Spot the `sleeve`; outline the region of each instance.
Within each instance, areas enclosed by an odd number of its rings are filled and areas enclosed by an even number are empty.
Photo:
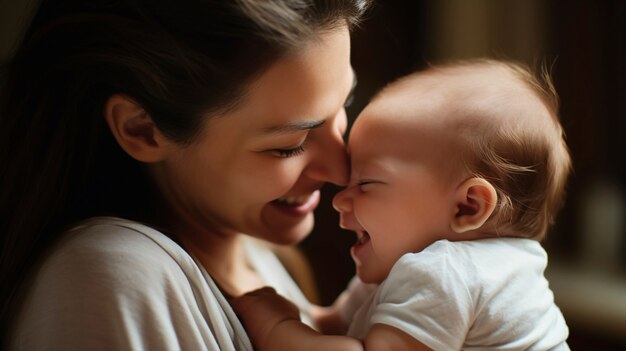
[[[148,238],[130,230],[121,234],[107,232],[107,226],[101,226],[99,231],[64,245],[45,262],[35,279],[20,315],[15,349],[60,350],[182,350],[219,350],[218,345],[212,331],[203,317],[190,283],[176,262],[163,250]]]
[[[348,325],[350,324],[356,312],[363,304],[371,294],[375,293],[376,289],[379,286],[375,284],[365,284],[356,276],[350,280],[347,288],[341,293],[335,301],[334,304],[342,320]]]
[[[453,255],[446,246],[435,243],[422,252],[406,254],[395,264],[386,280],[382,284],[374,311],[369,326],[379,323],[389,325],[405,332],[434,350],[460,350],[468,331],[473,313],[473,303],[462,267],[455,263]]]

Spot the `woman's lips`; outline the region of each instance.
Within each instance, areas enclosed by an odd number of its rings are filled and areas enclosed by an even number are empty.
[[[284,213],[294,216],[301,216],[306,215],[310,213],[316,208],[319,203],[320,199],[320,192],[321,191],[317,190],[311,193],[303,195],[295,196],[291,196],[285,197],[272,201],[272,205],[277,209]]]

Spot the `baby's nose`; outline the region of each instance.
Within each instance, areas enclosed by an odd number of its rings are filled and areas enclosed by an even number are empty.
[[[335,210],[343,214],[352,210],[352,200],[350,194],[352,189],[349,187],[341,191],[336,194],[333,199],[332,203]]]

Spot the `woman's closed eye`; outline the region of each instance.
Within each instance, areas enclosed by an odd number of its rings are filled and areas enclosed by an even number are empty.
[[[302,144],[292,148],[286,148],[274,149],[270,151],[274,153],[274,154],[282,158],[287,158],[297,156],[303,153],[304,153],[304,144]]]

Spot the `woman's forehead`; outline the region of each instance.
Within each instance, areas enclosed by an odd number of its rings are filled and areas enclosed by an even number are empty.
[[[267,115],[272,117],[270,123],[277,123],[276,127],[284,123],[290,123],[294,120],[304,121],[309,120],[318,120],[327,118],[337,113],[351,88],[354,77],[350,63],[350,54],[349,35],[346,27],[325,34],[322,38],[313,42],[297,54],[282,58],[277,61],[255,81],[251,83],[250,88],[242,105],[257,115]],[[275,126],[267,125],[262,128],[271,128]]]

